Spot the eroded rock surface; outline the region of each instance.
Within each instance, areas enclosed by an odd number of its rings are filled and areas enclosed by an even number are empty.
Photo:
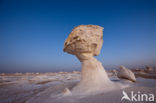
[[[103,37],[103,29],[105,28],[95,25],[82,25],[75,27],[69,35],[64,44],[64,51],[70,53],[70,54],[79,55],[81,53],[91,53],[95,56],[99,55],[101,47],[102,47]]]
[[[130,70],[123,66],[120,66],[120,69],[117,75],[119,78],[123,79],[127,79],[133,82],[136,82],[136,79],[134,73]]]
[[[102,47],[103,41],[103,29],[105,28],[95,25],[81,25],[76,27],[75,27],[69,35],[64,44],[64,51],[70,54],[72,54],[76,56],[80,61],[82,65],[81,78],[80,82],[74,87],[73,86],[72,93],[75,94],[88,94],[104,91],[112,90],[116,85],[114,85],[112,81],[111,82],[108,76],[101,63],[92,56],[96,56],[100,54],[100,51]]]

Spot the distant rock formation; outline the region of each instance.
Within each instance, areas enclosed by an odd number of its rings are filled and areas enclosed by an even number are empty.
[[[115,70],[112,70],[113,75],[117,76],[117,70],[113,69]]]
[[[122,79],[127,79],[133,82],[136,82],[136,79],[134,73],[130,70],[123,66],[120,66],[120,69],[118,73],[117,74],[118,77]]]
[[[154,74],[155,73],[151,73],[139,72],[135,72],[135,76],[138,77],[147,78],[152,79],[156,79],[156,73]]]
[[[156,79],[156,69],[149,66],[145,66],[147,67],[144,69],[135,70],[134,72],[136,77],[139,77],[152,79]]]
[[[147,73],[151,72],[152,70],[153,72],[153,68],[149,66],[146,66],[145,70],[143,70]]]
[[[66,40],[64,44],[64,52],[66,52],[70,54],[76,55],[76,56],[80,61],[82,65],[81,78],[80,82],[72,89],[72,93],[77,94],[89,94],[94,93],[98,91],[102,91],[103,89],[107,88],[106,90],[113,87],[113,82],[111,82],[107,75],[107,74],[102,65],[102,63],[95,59],[93,56],[96,56],[100,54],[100,51],[102,47],[103,41],[103,29],[105,28],[95,25],[81,25],[74,28]]]
[[[145,70],[144,71],[145,73],[156,74],[156,69],[155,69],[150,66],[146,66]]]

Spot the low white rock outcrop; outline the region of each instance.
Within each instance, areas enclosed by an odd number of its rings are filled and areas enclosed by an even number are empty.
[[[118,73],[117,74],[118,77],[122,79],[126,79],[132,81],[132,82],[136,82],[136,79],[134,73],[130,70],[123,66],[120,66],[120,69]]]

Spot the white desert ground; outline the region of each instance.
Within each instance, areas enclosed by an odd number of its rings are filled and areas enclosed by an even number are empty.
[[[70,89],[80,81],[80,73],[79,71],[67,72],[45,73],[24,73],[4,74],[0,74],[0,103],[136,103],[156,103],[156,97],[155,98],[154,96],[154,101],[150,101],[150,94],[156,95],[156,74],[152,72],[147,68],[145,69],[137,69],[133,70],[134,73],[136,77],[136,82],[132,82],[125,79],[119,79],[114,71],[118,72],[118,70],[111,70],[107,71],[107,73],[111,81],[115,82],[119,82],[125,84],[129,84],[129,86],[128,87],[123,89],[117,88],[114,90],[106,92],[104,91],[100,93],[95,94],[83,95],[73,95],[65,96],[63,92],[64,92],[65,88],[69,88]],[[127,93],[130,98],[132,91],[136,97],[137,101],[133,100],[134,101],[125,100],[127,99],[120,101],[123,96],[123,91]],[[148,94],[142,98],[141,97],[142,94]]]

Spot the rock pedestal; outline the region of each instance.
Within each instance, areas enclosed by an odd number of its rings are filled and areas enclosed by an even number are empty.
[[[106,72],[103,67],[101,63],[92,56],[96,56],[100,54],[100,52],[103,42],[103,29],[105,28],[95,25],[81,25],[74,28],[66,40],[64,44],[64,51],[70,54],[72,54],[76,56],[80,61],[82,65],[82,70],[81,79],[79,83],[72,89],[72,93],[77,94],[87,94],[94,93],[100,91],[101,91],[106,88],[108,88],[105,90],[107,90],[113,86],[113,84],[109,79]]]

